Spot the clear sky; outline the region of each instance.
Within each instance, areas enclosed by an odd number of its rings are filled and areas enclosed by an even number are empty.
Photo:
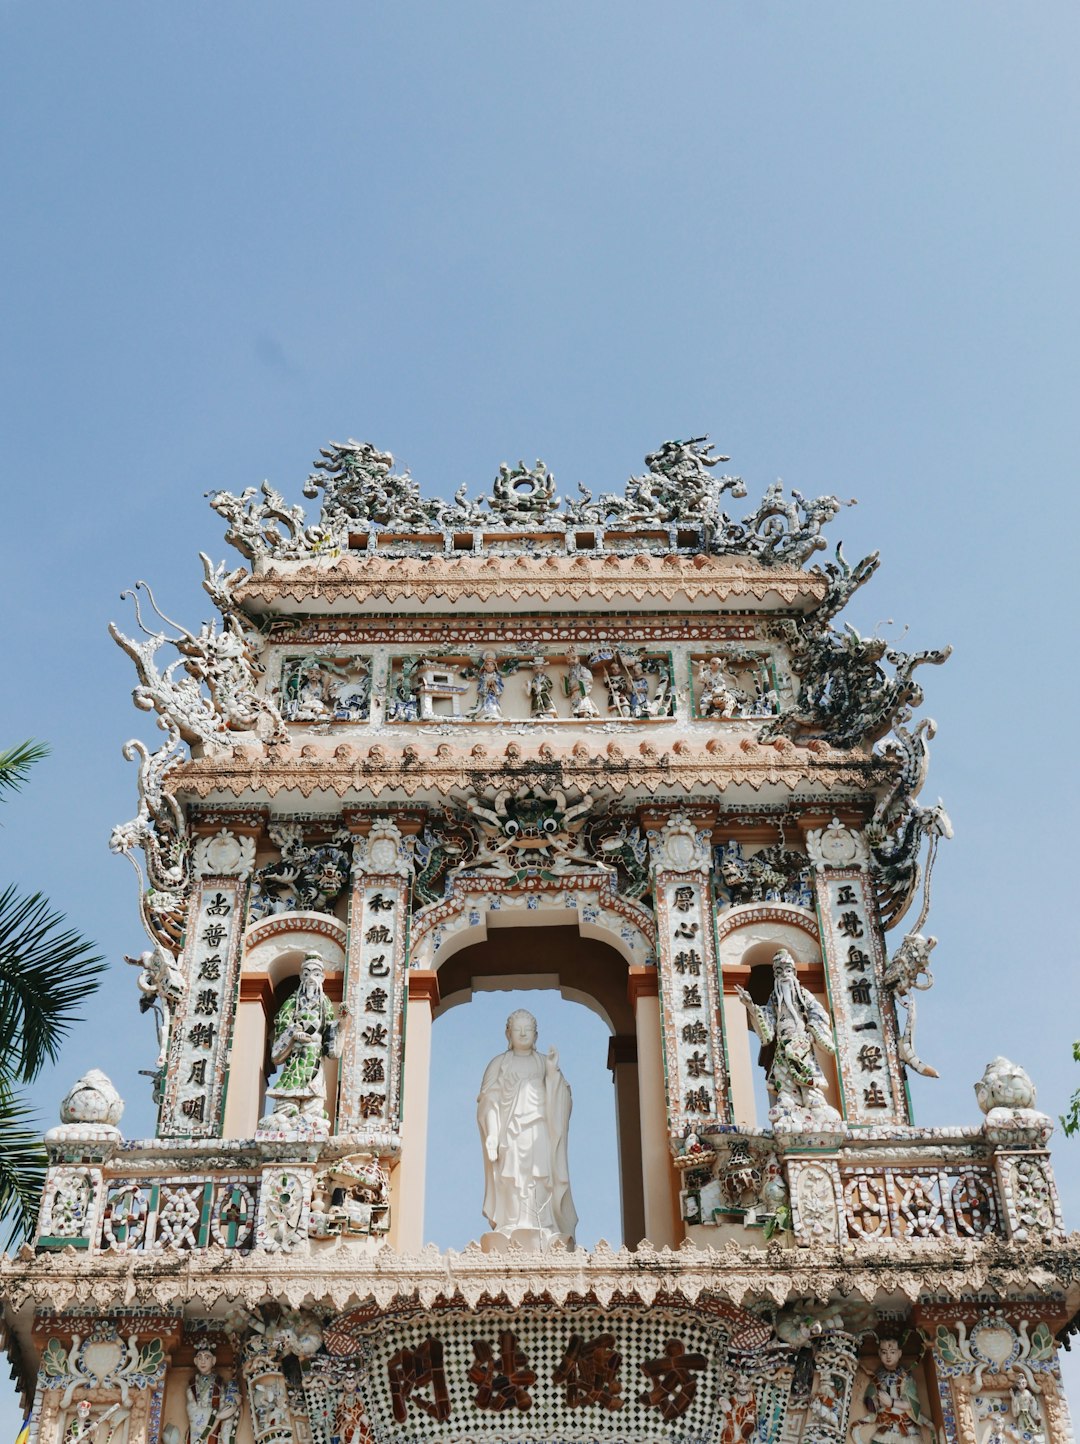
[[[561,483],[617,488],[663,438],[709,432],[756,499],[770,482],[860,499],[831,528],[853,558],[880,547],[885,561],[851,619],[920,647],[954,643],[950,664],[922,673],[939,731],[928,794],[949,806],[957,837],[942,851],[931,918],[938,985],[920,999],[919,1050],[943,1075],[912,1086],[923,1122],[977,1123],[972,1084],[997,1052],[1028,1065],[1052,1114],[1080,1081],[1069,1050],[1080,1029],[1074,923],[1077,683],[1072,634],[1077,546],[1080,13],[1073,3],[988,0],[642,3],[410,3],[45,4],[0,0],[0,178],[4,300],[0,350],[7,608],[4,743],[39,736],[55,749],[23,797],[4,808],[0,876],[46,892],[116,965],[56,1071],[38,1090],[44,1127],[71,1080],[102,1064],[128,1099],[127,1136],[148,1134],[152,1032],[121,954],[141,949],[132,871],[105,848],[110,826],[135,812],[134,770],[119,757],[125,737],[154,731],[130,706],[131,665],[104,633],[122,588],[146,576],[166,610],[195,626],[206,614],[197,551],[226,554],[205,490],[272,481],[294,499],[319,445],[352,434],[392,450],[432,494],[487,485],[502,460],[545,458]],[[480,1155],[470,1116],[482,1065],[500,1048],[505,999],[450,1013],[436,1029],[440,1088],[469,1118],[460,1151],[447,1151],[428,1232],[447,1244],[463,1226],[441,1202],[472,1183],[478,1227]],[[612,1235],[611,1166],[593,1145],[611,1126],[602,1041],[565,1006],[542,1020],[542,1042],[558,1042],[578,1097],[581,1236]],[[1055,1159],[1070,1224],[1080,1222],[1080,1144],[1058,1141]]]

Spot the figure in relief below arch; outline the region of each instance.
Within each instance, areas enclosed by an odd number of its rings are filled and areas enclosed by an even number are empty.
[[[511,1242],[525,1249],[544,1250],[556,1241],[573,1248],[577,1219],[570,1188],[567,1157],[568,1127],[572,1104],[571,1090],[559,1067],[558,1052],[552,1047],[545,1056],[536,1051],[537,1029],[536,1019],[525,1010],[514,1011],[506,1022],[508,1049],[490,1062],[485,1071],[478,1100],[478,1121],[484,1152],[485,1186],[483,1212],[493,1230],[481,1240],[486,1250],[504,1250]]]

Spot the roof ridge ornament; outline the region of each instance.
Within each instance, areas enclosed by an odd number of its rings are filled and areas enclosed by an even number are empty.
[[[483,550],[486,531],[502,552],[517,547],[531,555],[546,549],[632,552],[656,548],[658,532],[665,551],[747,556],[765,565],[802,565],[826,543],[819,533],[846,503],[831,495],[808,499],[795,489],[788,496],[779,482],[770,485],[757,509],[737,522],[721,508],[721,497],[745,498],[748,490],[740,477],[712,472],[729,458],[715,453],[706,436],[668,441],[645,457],[646,473],[630,477],[623,495],[605,491],[598,496],[578,482],[579,499],[560,499],[553,474],[541,459],[533,465],[502,463],[489,493],[472,501],[461,485],[451,501],[424,498],[408,471],[395,474],[393,454],[353,439],[323,447],[302,490],[306,498],[322,498],[319,522],[308,524],[302,508],[291,505],[267,482],[239,493],[209,491],[210,506],[229,522],[226,539],[250,560],[295,560],[347,551],[353,535],[366,533],[368,542],[357,551],[432,550],[433,533],[440,533],[444,553],[456,552],[455,534],[466,528],[474,533],[474,550]],[[562,542],[546,537],[499,537],[502,530],[563,534]],[[590,529],[592,538],[579,538],[579,529]]]

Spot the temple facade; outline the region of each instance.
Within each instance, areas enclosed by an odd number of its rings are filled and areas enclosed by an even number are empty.
[[[215,619],[192,632],[170,621],[141,582],[114,637],[136,666],[135,702],[161,730],[125,746],[138,774],[138,813],[113,831],[112,848],[135,866],[145,950],[127,960],[154,1025],[155,1138],[124,1139],[121,1100],[102,1071],[77,1081],[46,1141],[50,1165],[35,1237],[0,1265],[4,1341],[32,1414],[32,1444],[821,1444],[1066,1444],[1072,1437],[1056,1354],[1080,1306],[1078,1242],[1066,1240],[1046,1145],[1052,1129],[1024,1069],[998,1056],[975,1086],[982,1125],[925,1129],[912,1119],[907,1073],[937,1074],[918,1052],[915,999],[930,987],[929,875],[949,817],[919,801],[935,724],[919,714],[923,678],[949,651],[905,652],[838,620],[846,602],[877,570],[877,553],[853,564],[822,535],[842,503],[769,488],[755,510],[704,439],[665,443],[621,492],[561,500],[545,465],[504,467],[486,496],[430,499],[371,444],[329,445],[303,488],[318,517],[269,487],[210,496],[244,565],[202,564]],[[474,1245],[457,1254],[426,1245],[423,1230],[432,1024],[476,987],[554,987],[592,1007],[609,1026],[624,1238],[621,1248],[578,1248],[567,1082],[522,1009],[507,1021],[507,1052],[477,1060],[475,1190],[486,1198]]]

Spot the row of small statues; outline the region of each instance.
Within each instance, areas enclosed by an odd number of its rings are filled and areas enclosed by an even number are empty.
[[[886,1335],[878,1341],[878,1362],[861,1393],[865,1414],[849,1431],[854,1444],[930,1444],[934,1430],[920,1399],[913,1370],[903,1362],[903,1347],[899,1338]],[[205,1344],[195,1350],[193,1375],[184,1395],[188,1426],[185,1440],[176,1424],[164,1424],[163,1444],[233,1444],[242,1409],[238,1381],[224,1379],[217,1371],[216,1351]],[[1026,1375],[1017,1375],[1009,1393],[981,1400],[981,1444],[1046,1444],[1038,1399]],[[94,1418],[91,1400],[80,1399],[65,1430],[63,1444],[110,1444],[131,1414],[121,1402],[107,1407]],[[740,1444],[753,1437],[757,1422],[757,1402],[750,1381],[736,1380],[725,1403],[726,1422],[720,1438],[727,1444]],[[252,1405],[258,1437],[290,1429],[290,1405],[277,1380],[251,1384]],[[342,1424],[342,1444],[357,1444],[362,1434],[363,1408],[353,1381],[348,1381],[336,1413]],[[523,1041],[526,1029],[521,1023],[518,1033]],[[351,1421],[356,1431],[355,1437],[347,1426]]]
[[[549,671],[550,660],[538,654],[530,659],[502,659],[492,650],[484,652],[477,665],[455,672],[448,664],[424,659],[397,685],[387,711],[392,721],[415,721],[430,715],[425,709],[424,696],[457,695],[466,689],[451,679],[475,680],[476,695],[466,715],[476,720],[500,720],[507,675],[524,665],[531,671],[522,681],[532,720],[556,720],[555,681]],[[641,719],[670,713],[669,683],[665,667],[651,666],[659,679],[654,690],[646,663],[632,653],[611,649],[589,654],[571,650],[562,683],[572,717],[580,720],[602,716],[594,694],[597,670],[607,691],[606,711],[609,716]],[[286,666],[281,693],[281,712],[286,721],[364,721],[369,717],[373,681],[366,659],[309,656],[290,660]],[[698,664],[697,708],[699,716],[730,719],[774,716],[780,703],[765,657],[756,657],[738,668],[716,654]]]

